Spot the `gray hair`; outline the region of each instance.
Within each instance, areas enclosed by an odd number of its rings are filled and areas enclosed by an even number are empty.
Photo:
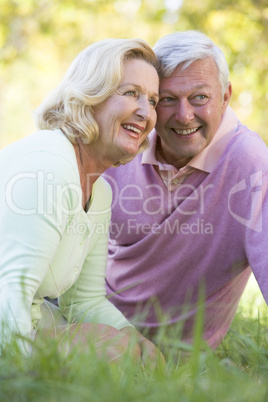
[[[182,64],[182,69],[186,69],[193,62],[200,59],[213,58],[218,69],[219,75],[219,79],[222,89],[222,95],[228,87],[229,70],[227,62],[223,53],[215,44],[211,39],[201,32],[190,30],[189,31],[177,32],[167,35],[158,40],[153,49],[160,63],[160,69],[159,73],[161,78],[165,78],[171,75],[178,65]]]

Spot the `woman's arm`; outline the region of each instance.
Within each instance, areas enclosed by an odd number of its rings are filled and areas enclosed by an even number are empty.
[[[58,246],[68,218],[61,213],[51,191],[47,191],[49,185],[51,189],[62,182],[62,175],[57,167],[60,162],[62,172],[67,169],[63,161],[59,161],[57,155],[52,156],[46,152],[26,152],[17,157],[13,157],[6,162],[5,166],[0,166],[2,170],[0,184],[1,196],[0,205],[0,325],[4,329],[0,333],[0,346],[10,342],[11,338],[15,335],[22,353],[28,354],[29,345],[23,338],[29,338],[32,330],[31,307],[34,297],[48,270]]]
[[[105,281],[105,277],[108,248],[108,234],[110,219],[110,208],[112,196],[110,186],[105,182],[103,178],[99,178],[94,185],[94,189],[93,198],[88,217],[91,229],[86,240],[88,248],[88,253],[83,264],[81,272],[75,284],[59,298],[59,304],[65,317],[70,323],[75,322],[86,322],[107,324],[115,328],[120,329],[126,326],[132,326],[120,311],[106,298]]]
[[[109,205],[111,197],[110,191],[106,191],[106,193],[102,194],[101,201],[106,200],[106,204],[102,204],[103,214],[97,215],[98,219],[92,226],[93,230],[89,235],[91,242],[91,249],[85,261],[79,277],[75,284],[66,293],[60,297],[60,306],[65,317],[69,322],[96,323],[106,324],[109,334],[109,328],[112,327],[118,329],[120,334],[127,337],[129,345],[134,345],[140,351],[142,362],[147,365],[156,366],[159,360],[164,361],[163,356],[154,344],[141,335],[116,307],[106,298],[105,281],[105,276],[108,248],[108,230],[110,219],[110,210]],[[98,202],[98,209],[102,208]],[[81,326],[82,331],[86,329]]]

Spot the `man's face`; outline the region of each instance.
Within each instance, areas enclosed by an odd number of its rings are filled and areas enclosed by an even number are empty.
[[[217,66],[212,58],[207,58],[202,60],[198,60],[192,63],[189,67],[182,71],[179,65],[168,78],[162,79],[160,83],[160,99],[157,108],[157,117],[156,130],[160,138],[158,149],[166,161],[179,169],[187,164],[193,157],[201,152],[212,140],[214,135],[220,124],[224,112],[229,102],[231,94],[231,83],[222,97],[222,89],[219,81]]]

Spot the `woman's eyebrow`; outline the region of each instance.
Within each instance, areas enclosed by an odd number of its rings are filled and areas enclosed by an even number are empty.
[[[129,82],[126,82],[119,86],[119,88],[121,88],[125,86],[129,86],[130,85],[136,89],[137,89],[141,92],[143,93],[144,92],[143,88],[139,85]],[[153,95],[151,96],[154,96],[158,98],[159,96],[159,94],[155,92],[151,94]]]

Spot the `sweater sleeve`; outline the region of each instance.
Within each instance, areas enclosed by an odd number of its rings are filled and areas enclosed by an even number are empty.
[[[94,195],[94,205],[90,208],[89,215],[93,228],[90,234],[90,238],[91,244],[80,274],[74,285],[60,297],[59,304],[63,314],[69,322],[88,322],[101,323],[112,326],[118,329],[128,326],[132,326],[120,311],[106,298],[105,281],[105,277],[108,248],[108,232],[111,214],[110,209],[112,195],[110,187],[101,177],[95,184]]]
[[[66,175],[70,178],[70,167],[65,160],[57,155],[46,152],[33,152],[27,152],[17,157],[7,161],[1,164],[0,197],[0,304],[0,347],[10,342],[14,335],[22,353],[29,354],[29,345],[27,341],[31,334],[32,327],[31,316],[31,306],[35,295],[47,272],[65,229],[68,217],[62,210],[61,206],[52,190],[66,182]],[[60,201],[68,206],[71,202],[69,192],[65,191]]]
[[[260,170],[250,176],[250,191],[247,202],[249,209],[248,217],[246,220],[244,217],[236,216],[236,219],[240,219],[240,223],[245,226],[245,246],[249,264],[257,281],[263,296],[268,305],[268,255],[267,251],[268,239],[268,233],[267,229],[268,225],[268,172]]]

